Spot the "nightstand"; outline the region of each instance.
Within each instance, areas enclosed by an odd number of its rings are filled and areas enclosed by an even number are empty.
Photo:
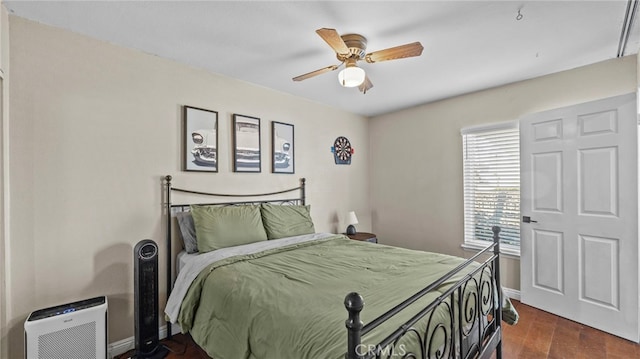
[[[356,232],[356,233],[352,235],[344,234],[348,237],[353,240],[364,241],[374,243],[378,243],[376,235],[372,233],[360,232]]]

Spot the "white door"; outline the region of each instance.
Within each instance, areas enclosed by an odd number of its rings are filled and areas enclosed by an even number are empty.
[[[521,167],[521,293],[521,302],[636,342],[639,340],[638,305],[638,131],[635,93],[525,116],[520,121]]]

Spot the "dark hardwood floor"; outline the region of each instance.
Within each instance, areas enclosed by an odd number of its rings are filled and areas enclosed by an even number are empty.
[[[514,326],[504,325],[503,346],[503,359],[539,359],[543,358],[556,359],[640,359],[640,345],[631,342],[563,318],[548,313],[523,304],[517,301],[512,301],[520,315],[519,323]],[[174,351],[165,358],[169,359],[205,359],[210,357],[194,344],[190,337],[180,334],[170,341],[164,340],[163,343]],[[115,359],[129,358],[133,353],[127,353]]]
[[[548,313],[515,301],[512,301],[520,315],[519,323],[514,326],[504,325],[503,346],[503,358],[508,359],[514,358],[523,359],[536,359],[540,358],[559,359],[587,358],[630,359],[640,358],[640,345],[634,343],[589,327]]]
[[[162,342],[170,351],[166,359],[174,359],[178,358],[183,359],[211,359],[201,348],[196,345],[188,335],[177,334],[172,336],[172,340],[162,340]],[[118,356],[116,356],[112,359],[122,359],[135,358],[135,351],[133,350]]]

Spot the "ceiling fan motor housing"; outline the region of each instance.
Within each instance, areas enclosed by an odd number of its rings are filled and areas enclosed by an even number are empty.
[[[344,42],[349,49],[349,54],[346,55],[337,53],[338,60],[343,61],[349,58],[354,58],[358,60],[364,59],[366,52],[367,40],[364,36],[357,34],[346,34],[341,36]]]

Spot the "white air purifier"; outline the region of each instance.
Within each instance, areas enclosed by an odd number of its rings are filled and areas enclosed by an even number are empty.
[[[34,311],[29,316],[24,324],[25,336],[25,358],[30,359],[51,359],[55,358],[66,359],[107,359],[107,300],[105,296],[98,297]]]

